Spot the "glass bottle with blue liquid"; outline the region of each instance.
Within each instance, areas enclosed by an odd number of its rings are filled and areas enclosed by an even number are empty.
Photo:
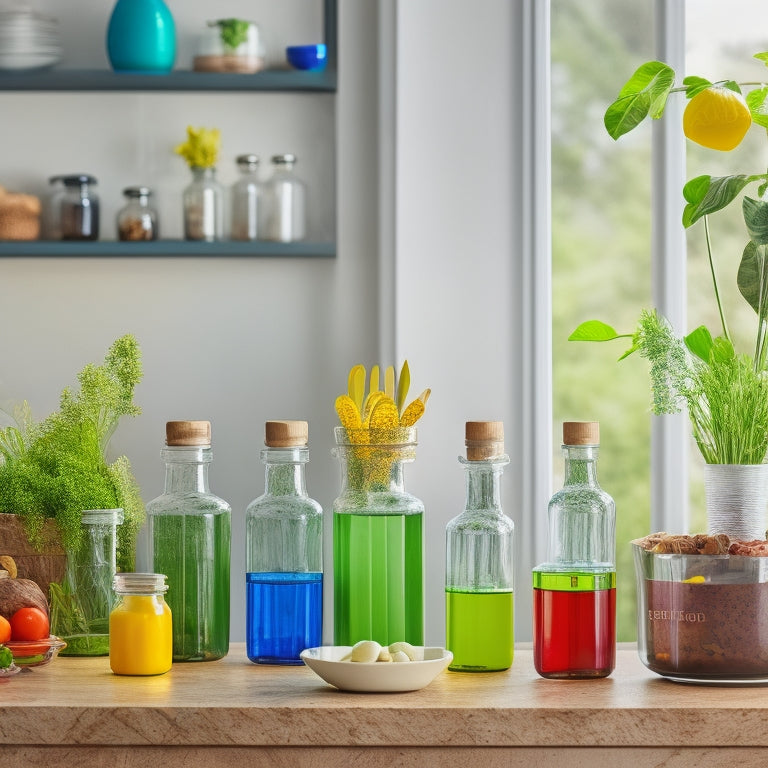
[[[266,664],[301,664],[300,654],[303,649],[321,645],[322,623],[322,510],[320,504],[308,496],[305,483],[305,466],[309,459],[307,421],[267,421],[265,429],[265,448],[261,453],[265,468],[265,492],[246,508],[246,651],[251,662]]]

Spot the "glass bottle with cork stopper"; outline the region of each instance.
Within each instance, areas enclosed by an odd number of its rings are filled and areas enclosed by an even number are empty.
[[[504,452],[503,422],[498,421],[466,422],[465,429],[466,459],[458,457],[466,472],[466,499],[464,512],[449,522],[446,531],[446,645],[454,657],[449,669],[460,671],[495,671],[509,668],[513,660],[514,523],[501,511],[500,478],[509,458]]]
[[[172,421],[166,423],[166,445],[161,454],[166,464],[165,488],[163,494],[147,504],[150,556],[151,566],[155,573],[164,573],[168,580],[167,601],[173,615],[173,661],[205,661],[219,659],[227,654],[229,645],[231,507],[228,503],[209,491],[208,466],[212,460],[210,421]]]
[[[300,654],[303,649],[322,645],[322,509],[319,503],[308,496],[305,481],[305,466],[309,460],[308,441],[308,425],[306,421],[267,421],[265,427],[265,449],[260,453],[265,466],[265,493],[250,503],[246,511],[246,651],[251,662],[271,664],[302,664]]]
[[[564,487],[553,496],[549,504],[549,561],[533,569],[534,608],[533,625],[535,667],[541,676],[551,678],[595,678],[608,676],[614,668],[616,641],[615,505],[613,500],[598,484],[596,467],[599,449],[599,424],[595,422],[564,422],[563,427],[563,453],[565,460]]]

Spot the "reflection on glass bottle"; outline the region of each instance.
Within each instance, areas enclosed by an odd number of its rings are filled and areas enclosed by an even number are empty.
[[[614,668],[616,643],[615,506],[613,500],[598,484],[596,467],[599,448],[599,425],[595,422],[566,422],[563,426],[563,452],[565,459],[564,487],[553,496],[549,505],[549,561],[533,569],[534,605],[534,665],[541,676],[552,678],[593,678],[608,676]]]
[[[240,175],[239,179],[232,186],[231,206],[232,210],[231,239],[241,241],[252,241],[262,237],[264,212],[263,214],[263,186],[258,177],[259,157],[253,154],[239,155],[236,160]]]
[[[185,239],[190,240],[211,242],[223,239],[223,202],[224,192],[222,187],[216,179],[216,169],[212,167],[204,167],[192,166],[193,181],[186,188],[183,193],[184,225]]]
[[[274,170],[267,187],[268,213],[268,225],[267,238],[273,241],[290,242],[304,239],[306,232],[306,189],[304,183],[295,175],[294,168],[298,158],[292,154],[274,155],[271,160]]]

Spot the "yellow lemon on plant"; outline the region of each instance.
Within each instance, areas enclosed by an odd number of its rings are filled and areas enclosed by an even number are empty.
[[[752,122],[749,108],[741,94],[723,86],[713,86],[701,91],[690,99],[683,116],[683,129],[687,138],[705,147],[722,151],[729,151],[735,148],[743,139]]]

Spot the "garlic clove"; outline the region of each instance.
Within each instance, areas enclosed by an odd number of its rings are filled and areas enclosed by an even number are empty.
[[[391,657],[392,661],[398,663],[403,662],[407,662],[411,661],[410,657],[403,651],[399,650],[392,653]]]
[[[392,662],[392,657],[387,647],[382,647],[382,648],[377,659],[378,662]]]
[[[397,642],[390,645],[389,648],[390,653],[402,652],[405,653],[410,661],[419,661],[423,660],[423,648],[415,647],[409,643],[405,642]]]
[[[365,663],[376,662],[382,649],[381,645],[375,641],[367,640],[363,640],[355,644],[352,649],[350,659],[353,662],[358,662]]]

